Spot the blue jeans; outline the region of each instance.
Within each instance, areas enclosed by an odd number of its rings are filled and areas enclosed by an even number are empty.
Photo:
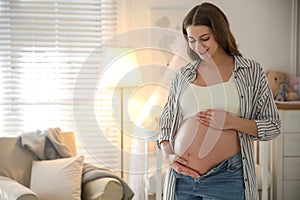
[[[213,168],[199,178],[194,178],[186,175],[180,174],[174,170],[173,171],[176,178],[176,184],[175,191],[177,200],[244,200],[245,198],[243,172],[243,166],[242,162],[241,153],[239,152],[221,163],[217,166]]]

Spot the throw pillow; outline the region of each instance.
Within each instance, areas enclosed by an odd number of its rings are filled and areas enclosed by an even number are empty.
[[[38,196],[38,200],[80,200],[81,194],[81,183],[82,177],[83,163],[84,157],[80,155],[74,157],[57,159],[53,160],[33,161],[31,175],[30,189],[35,192]]]

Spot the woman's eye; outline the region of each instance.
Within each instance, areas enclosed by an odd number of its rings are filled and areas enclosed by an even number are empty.
[[[195,40],[189,40],[189,43],[195,43]]]
[[[205,38],[200,39],[203,41],[208,41],[209,39],[209,37]]]

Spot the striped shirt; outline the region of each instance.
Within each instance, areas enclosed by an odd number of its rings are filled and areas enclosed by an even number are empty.
[[[281,123],[277,109],[270,89],[266,77],[260,64],[252,60],[238,56],[234,56],[235,60],[235,66],[233,71],[233,75],[237,86],[240,99],[240,117],[255,121],[258,129],[258,136],[256,137],[246,134],[242,132],[238,132],[239,136],[243,163],[243,169],[245,188],[245,200],[258,200],[258,189],[256,179],[255,169],[251,141],[254,140],[266,141],[274,138],[280,134]],[[196,76],[198,61],[186,65],[175,72],[169,90],[168,98],[159,119],[159,135],[157,141],[159,149],[161,141],[169,141],[172,147],[174,146],[175,136],[183,119],[183,115],[179,105],[179,100],[183,90],[193,81],[196,79]],[[175,186],[176,180],[169,167],[165,180],[164,187],[164,200],[171,200],[175,199]]]

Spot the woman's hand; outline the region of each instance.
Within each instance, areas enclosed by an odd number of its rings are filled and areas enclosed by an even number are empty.
[[[219,130],[225,130],[232,129],[232,123],[236,117],[230,114],[224,110],[222,109],[209,109],[207,110],[198,112],[195,117],[200,123],[208,127]]]
[[[258,129],[255,121],[243,118],[242,118],[232,115],[225,111],[221,109],[207,109],[209,110],[199,112],[195,115],[195,119],[199,121],[202,124],[213,129],[220,130],[234,130],[242,132],[250,135],[256,137],[258,137]]]
[[[199,178],[200,176],[200,175],[197,171],[192,169],[187,166],[188,162],[184,159],[177,155],[173,153],[171,149],[168,141],[165,141],[161,143],[163,156],[164,158],[171,167],[177,172],[181,174],[187,175],[195,178]]]
[[[171,154],[164,158],[168,161],[168,162],[171,167],[177,172],[181,174],[187,175],[192,177],[195,178],[199,178],[200,176],[200,175],[197,171],[190,168],[185,165],[187,165],[187,161],[184,159],[174,154]]]

